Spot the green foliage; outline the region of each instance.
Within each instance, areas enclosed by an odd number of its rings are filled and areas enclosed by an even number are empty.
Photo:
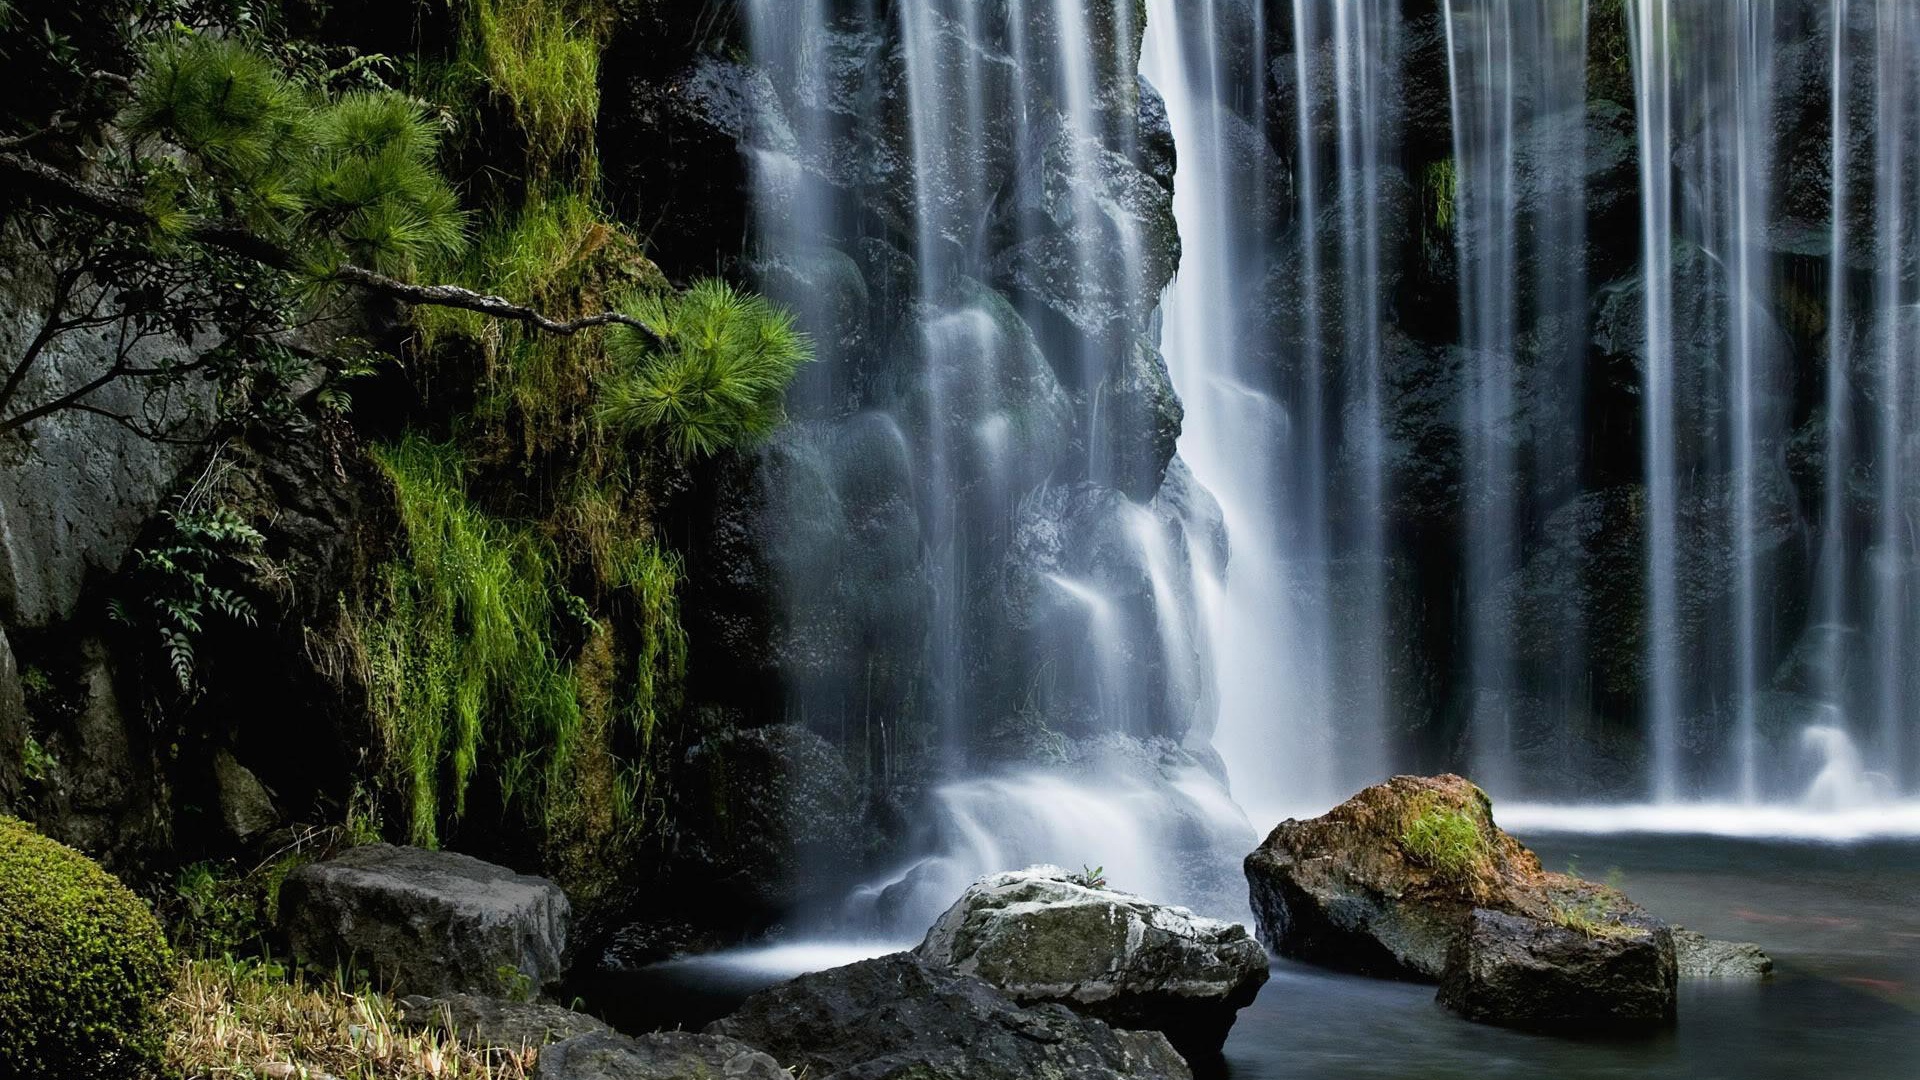
[[[505,796],[533,808],[544,806],[549,783],[558,779],[575,750],[581,719],[576,687],[552,646],[553,596],[548,580],[549,551],[536,537],[485,516],[467,500],[458,452],[412,435],[374,454],[395,487],[408,552],[381,570],[384,608],[363,628],[372,708],[390,759],[390,778],[404,797],[407,839],[424,846],[436,843],[442,812],[465,813],[467,789],[489,741]]]
[[[631,598],[641,638],[635,661],[635,686],[630,701],[629,723],[643,750],[649,748],[670,715],[680,706],[680,691],[688,660],[688,641],[680,619],[679,584],[684,571],[680,558],[650,542],[633,542],[621,558],[615,584]]]
[[[1419,807],[1399,838],[1400,847],[1409,859],[1428,868],[1444,879],[1458,881],[1470,880],[1479,874],[1488,859],[1488,840],[1474,816],[1466,810],[1443,806],[1429,799]]]
[[[184,695],[196,690],[195,645],[215,616],[248,626],[258,625],[258,612],[252,601],[233,588],[214,583],[212,576],[222,568],[258,555],[264,544],[264,536],[229,509],[219,507],[207,513],[163,513],[169,530],[161,547],[137,551],[128,598],[111,602],[111,612],[115,620],[156,637],[166,665]]]
[[[58,760],[30,733],[25,736],[22,746],[22,773],[30,783],[42,783],[49,779],[58,768]]]
[[[1087,889],[1100,890],[1106,889],[1108,885],[1103,866],[1093,867],[1084,866],[1080,873],[1069,875],[1068,880],[1072,883]]]
[[[811,359],[811,346],[787,312],[762,297],[740,293],[723,281],[704,280],[680,295],[646,295],[630,305],[627,313],[657,330],[661,344],[628,327],[617,327],[609,333],[609,347],[621,370],[601,390],[599,413],[602,422],[625,434],[654,433],[681,459],[704,457],[732,447],[749,446],[765,438],[784,420],[783,393],[801,365]]]
[[[441,129],[416,102],[392,91],[360,90],[328,100],[295,85],[261,52],[236,39],[198,33],[163,41],[150,50],[123,123],[137,138],[163,141],[185,152],[185,166],[173,167],[160,155],[147,159],[148,202],[156,220],[178,232],[196,216],[238,215],[255,229],[298,250],[319,278],[340,261],[354,261],[391,274],[411,275],[422,262],[449,255],[464,246],[465,216],[436,165]]]
[[[1452,231],[1456,218],[1459,186],[1457,163],[1452,157],[1428,163],[1425,172],[1426,196],[1432,207],[1434,226],[1442,231]]]
[[[28,1080],[67,1080],[135,1076],[156,1061],[161,1043],[157,1013],[170,986],[172,961],[159,925],[146,905],[86,856],[41,836],[19,821],[0,817],[0,1074]]]
[[[1644,929],[1623,923],[1620,918],[1627,905],[1624,897],[1615,887],[1589,887],[1549,897],[1548,914],[1554,924],[1588,937],[1631,937],[1646,933]]]
[[[590,160],[599,107],[599,68],[604,18],[596,3],[565,0],[462,0],[466,10],[461,50],[466,63],[481,74],[494,97],[501,102],[528,139],[530,171],[542,176],[559,157],[572,152]]]

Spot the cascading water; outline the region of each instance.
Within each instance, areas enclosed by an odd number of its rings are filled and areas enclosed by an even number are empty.
[[[1920,14],[1900,0],[1290,0],[907,0],[890,4],[749,0],[756,82],[739,96],[756,194],[755,269],[816,336],[820,359],[792,399],[795,421],[762,460],[767,562],[782,586],[773,635],[785,718],[837,743],[868,790],[905,800],[901,864],[860,894],[861,918],[914,930],[970,876],[1021,862],[1104,863],[1126,884],[1192,899],[1207,860],[1231,885],[1233,848],[1281,813],[1317,809],[1396,769],[1468,768],[1500,797],[1765,803],[1859,803],[1914,794],[1920,528],[1920,308]],[[1812,164],[1791,131],[1810,79],[1833,137]],[[1552,817],[1508,802],[1509,821]]]
[[[912,800],[901,865],[859,893],[846,916],[878,932],[918,933],[971,877],[1025,862],[1106,864],[1114,880],[1211,905],[1232,865],[1212,856],[1202,875],[1176,871],[1178,851],[1243,849],[1252,836],[1207,748],[1215,698],[1191,564],[1224,564],[1214,501],[1171,456],[1180,415],[1154,335],[1154,311],[1178,250],[1171,207],[1171,147],[1140,127],[1156,103],[1136,77],[1140,29],[1133,0],[921,0],[883,6],[755,0],[747,11],[755,62],[768,76],[745,137],[759,211],[755,259],[765,289],[794,306],[818,345],[811,385],[792,400],[794,422],[761,462],[769,499],[764,550],[781,583],[779,649],[786,719],[838,743],[877,797]]]
[[[1580,445],[1580,378],[1587,299],[1584,274],[1554,261],[1583,246],[1586,189],[1578,165],[1584,155],[1587,47],[1585,3],[1542,4],[1529,0],[1451,0],[1444,9],[1454,149],[1450,181],[1461,300],[1461,335],[1468,372],[1462,422],[1465,482],[1473,497],[1468,508],[1464,585],[1468,595],[1488,595],[1520,568],[1525,506],[1554,506],[1565,494]],[[1491,790],[1514,790],[1512,710],[1519,688],[1513,624],[1496,605],[1477,609],[1468,630],[1465,664],[1473,695],[1467,706],[1474,776]],[[1519,458],[1518,398],[1529,390],[1540,398],[1565,402],[1558,425],[1533,439],[1533,461]],[[1531,280],[1523,279],[1522,266],[1535,268]],[[1529,187],[1522,197],[1522,169]]]

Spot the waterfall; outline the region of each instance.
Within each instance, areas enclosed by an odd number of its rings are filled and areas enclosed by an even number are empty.
[[[1527,505],[1554,506],[1569,486],[1568,471],[1580,452],[1583,336],[1573,328],[1583,326],[1588,301],[1583,270],[1564,264],[1565,253],[1583,248],[1586,189],[1579,164],[1584,153],[1587,47],[1585,2],[1549,4],[1518,0],[1451,0],[1442,11],[1447,41],[1454,152],[1449,177],[1461,296],[1460,334],[1467,368],[1462,424],[1468,505],[1464,584],[1467,595],[1487,596],[1519,569]],[[1467,706],[1474,776],[1493,791],[1514,790],[1512,710],[1518,692],[1513,626],[1498,607],[1485,604],[1471,618],[1465,662],[1472,698]],[[1530,379],[1535,396],[1562,402],[1552,432],[1535,436],[1531,462],[1520,460],[1517,407]],[[1563,678],[1574,668],[1562,658]]]
[[[834,742],[866,789],[898,815],[897,860],[858,894],[859,919],[908,928],[963,877],[1022,860],[1106,864],[1181,899],[1215,897],[1251,827],[1324,806],[1398,769],[1467,768],[1499,797],[1797,806],[1822,768],[1852,795],[1913,793],[1920,684],[1920,414],[1920,11],[1902,0],[1288,0],[747,0],[751,63],[729,78],[755,195],[749,269],[801,318],[820,355],[790,399],[793,420],[757,462],[755,548],[777,593],[768,631],[774,717]],[[1833,134],[1809,155],[1807,123]]]

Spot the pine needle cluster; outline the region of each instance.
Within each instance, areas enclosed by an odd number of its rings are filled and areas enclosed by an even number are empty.
[[[676,295],[649,295],[632,302],[627,313],[657,330],[659,343],[622,326],[609,337],[609,348],[621,370],[601,391],[599,407],[601,422],[628,435],[653,431],[663,438],[670,452],[683,459],[706,457],[728,448],[754,445],[768,436],[784,421],[783,393],[801,365],[811,357],[811,346],[788,312],[760,296],[742,293],[722,281],[707,279]]]
[[[455,195],[436,167],[441,130],[416,102],[394,91],[360,91],[329,99],[291,82],[266,56],[238,41],[194,34],[163,42],[150,50],[123,123],[136,138],[165,143],[185,152],[181,171],[157,170],[148,187],[159,218],[183,223],[196,213],[234,216],[311,260],[316,276],[345,260],[399,276],[409,276],[424,259],[458,252],[465,244],[465,218]]]

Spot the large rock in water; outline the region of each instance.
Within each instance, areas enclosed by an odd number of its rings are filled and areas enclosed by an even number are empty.
[[[1244,863],[1261,939],[1284,955],[1371,975],[1444,983],[1442,1002],[1486,1022],[1547,1026],[1591,1020],[1613,1024],[1671,1020],[1676,982],[1673,936],[1668,928],[1616,890],[1541,869],[1537,856],[1495,825],[1487,795],[1465,779],[1451,775],[1432,778],[1401,776],[1362,792],[1318,819],[1284,821]]]
[[[1548,921],[1476,908],[1459,940],[1439,993],[1439,1002],[1472,1020],[1528,1028],[1587,1030],[1656,1025],[1673,1021],[1676,1007],[1676,970],[1671,932],[1666,926],[1636,908],[1603,926]]]
[[[567,897],[554,883],[458,854],[384,845],[354,848],[329,861],[303,866],[289,875],[281,890],[281,917],[297,956],[325,964],[348,963],[368,970],[385,985],[404,993],[435,995],[467,991],[498,995],[526,990],[547,991],[559,984],[571,911]]]
[[[769,1055],[727,1037],[675,1031],[654,1033],[634,1039],[606,1032],[583,1035],[550,1045],[540,1052],[532,1080],[793,1080],[792,1074]]]
[[[609,1026],[597,1019],[550,1003],[518,1002],[474,994],[462,993],[435,998],[413,995],[400,1000],[396,1019],[407,1028],[434,1030],[453,1035],[469,1048],[497,1049],[518,1052],[583,1035],[607,1031]]]
[[[804,976],[753,996],[736,1012],[705,1030],[761,1047],[810,1080],[1031,1080],[1052,1076],[1080,1080],[1191,1080],[1191,1071],[1173,1046],[1160,1033],[1119,1030],[1053,1003],[1025,1008],[985,982],[937,968],[905,953]]]
[[[1159,1030],[1188,1057],[1218,1052],[1240,1009],[1251,1003],[1269,974],[1267,953],[1240,925],[1196,916],[1184,908],[1160,906],[1129,894],[1087,886],[1055,866],[989,876],[971,887],[935,924],[915,954],[922,959],[989,982],[1022,1003],[1057,1002],[1121,1028]]]

